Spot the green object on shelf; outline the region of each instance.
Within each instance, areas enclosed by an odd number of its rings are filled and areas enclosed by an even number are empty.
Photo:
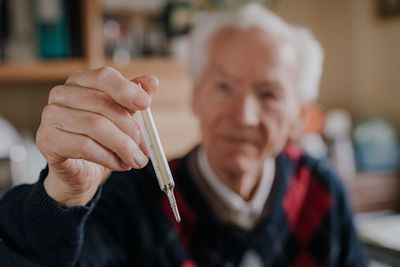
[[[70,55],[69,36],[66,15],[66,2],[63,0],[35,0],[38,2],[37,21],[37,32],[38,50],[40,58],[62,58],[69,57]]]

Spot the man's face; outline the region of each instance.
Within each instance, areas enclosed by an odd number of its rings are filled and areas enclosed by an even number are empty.
[[[227,28],[218,32],[212,40],[210,44],[208,57],[201,80],[196,86],[193,103],[195,112],[200,120],[202,135],[202,144],[213,167],[228,174],[235,176],[253,170],[260,170],[264,160],[268,157],[275,157],[283,148],[299,120],[300,107],[296,85],[296,54],[290,42],[281,38],[267,36],[262,30],[256,28],[244,29]]]

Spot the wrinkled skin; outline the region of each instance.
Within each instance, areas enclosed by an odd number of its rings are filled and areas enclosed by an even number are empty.
[[[301,107],[296,86],[296,55],[290,41],[276,36],[272,37],[267,36],[264,32],[256,28],[244,29],[226,28],[215,34],[209,46],[209,56],[203,72],[202,77],[196,86],[193,101],[194,110],[200,120],[202,135],[202,143],[211,165],[218,176],[223,182],[246,199],[250,198],[262,172],[263,163],[267,157],[275,157],[300,126]]]

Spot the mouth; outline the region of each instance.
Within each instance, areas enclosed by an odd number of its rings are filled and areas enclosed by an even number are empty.
[[[253,138],[245,137],[247,136],[237,135],[222,135],[221,138],[223,141],[229,143],[237,145],[250,145],[257,146],[259,142]]]

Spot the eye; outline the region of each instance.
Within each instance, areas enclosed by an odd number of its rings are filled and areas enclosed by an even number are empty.
[[[222,81],[218,81],[216,84],[216,88],[221,91],[223,92],[227,92],[231,90],[232,88],[230,84],[226,82]]]
[[[273,91],[269,90],[263,90],[265,91],[260,91],[258,94],[259,97],[263,100],[272,100],[277,99],[277,96]]]

